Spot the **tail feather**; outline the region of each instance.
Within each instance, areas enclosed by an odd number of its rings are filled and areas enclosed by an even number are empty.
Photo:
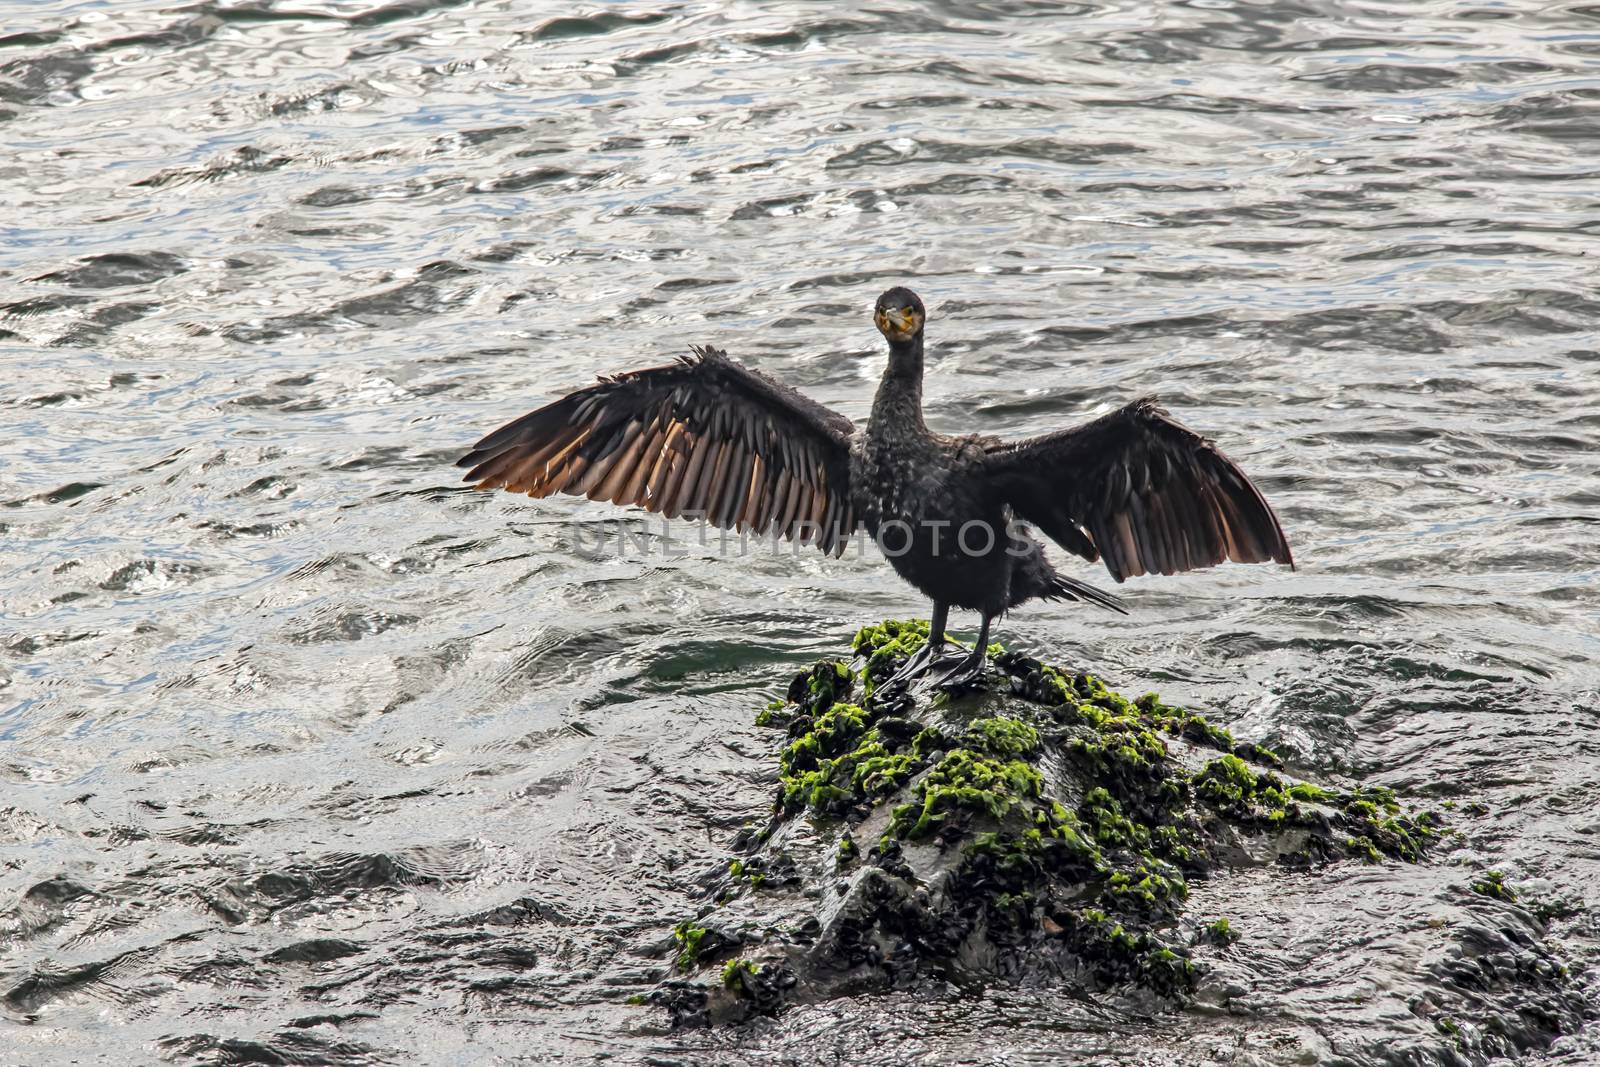
[[[1045,591],[1039,594],[1043,599],[1084,601],[1104,607],[1122,614],[1129,614],[1120,599],[1089,584],[1058,573],[1053,573],[1049,577]]]

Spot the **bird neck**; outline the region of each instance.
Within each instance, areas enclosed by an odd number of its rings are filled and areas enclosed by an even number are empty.
[[[888,365],[874,400],[873,419],[892,418],[902,421],[909,419],[912,425],[923,429],[922,406],[922,387],[924,363],[924,347],[922,334],[907,341],[890,343]]]

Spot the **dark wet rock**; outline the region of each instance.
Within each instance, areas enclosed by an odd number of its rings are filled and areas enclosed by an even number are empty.
[[[1596,1014],[1591,992],[1577,982],[1570,968],[1553,953],[1544,938],[1545,925],[1532,916],[1500,913],[1458,928],[1444,958],[1428,966],[1424,991],[1409,1004],[1413,1013],[1432,1022],[1441,1040],[1437,1050],[1414,1041],[1412,1049],[1388,1048],[1392,1062],[1470,1064],[1514,1060],[1525,1052],[1548,1047],[1559,1035],[1575,1033]]]
[[[874,691],[925,638],[925,624],[888,622],[859,632],[852,661],[824,661],[799,675],[757,722],[784,731],[773,815],[765,828],[748,827],[733,843],[740,857],[702,879],[707,906],[675,928],[671,952],[675,976],[652,994],[678,1027],[732,1022],[802,1003],[931,985],[1049,984],[1087,992],[1115,989],[1154,1010],[1180,1007],[1204,991],[1208,954],[1227,951],[1240,935],[1226,919],[1188,914],[1189,883],[1247,867],[1320,868],[1333,863],[1421,862],[1442,832],[1433,813],[1408,811],[1387,789],[1334,789],[1288,777],[1277,756],[1151,694],[1130,701],[1096,679],[991,645],[991,673],[983,690],[948,699],[926,685],[890,697]],[[1483,990],[1515,991],[1515,1007],[1495,1014],[1479,1003],[1470,1042],[1440,1028],[1446,1040],[1429,1054],[1467,1062],[1549,1042],[1583,1015],[1568,975],[1532,930],[1517,937],[1503,924],[1464,935],[1457,954],[1435,967],[1439,1002],[1417,1006],[1461,1031]],[[1477,893],[1499,902],[1509,890],[1487,875]]]

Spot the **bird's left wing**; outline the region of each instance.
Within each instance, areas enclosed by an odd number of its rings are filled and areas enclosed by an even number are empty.
[[[829,554],[839,555],[857,524],[850,502],[848,447],[854,428],[850,420],[726,356],[720,349],[695,347],[692,355],[668,365],[610,376],[513,421],[479,441],[456,465],[470,469],[464,479],[483,489],[502,488],[540,498],[557,492],[637,506],[670,517],[695,516],[723,528],[767,532],[816,544]]]
[[[1091,561],[1101,558],[1116,581],[1148,573],[1170,574],[1214,565],[1225,560],[1249,563],[1271,561],[1293,565],[1291,552],[1279,522],[1260,491],[1241,470],[1210,441],[1174,420],[1148,397],[1076,428],[1017,442],[988,444],[983,466],[992,488],[1021,516],[1063,546]]]

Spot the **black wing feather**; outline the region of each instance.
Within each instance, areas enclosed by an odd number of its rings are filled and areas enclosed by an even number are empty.
[[[850,504],[848,447],[854,428],[850,420],[711,348],[694,347],[693,354],[669,365],[610,376],[512,421],[480,440],[456,465],[470,469],[463,479],[482,489],[502,488],[539,498],[560,492],[637,506],[672,517],[699,510],[716,526],[811,540],[837,556],[858,524]],[[808,506],[798,506],[803,491]]]
[[[1209,440],[1175,421],[1149,397],[1082,426],[1018,442],[989,445],[984,465],[991,484],[1018,514],[1067,549],[1091,561],[1102,559],[1115,580],[1150,573],[1171,574],[1231,561],[1248,563],[1274,561],[1294,566],[1290,548],[1272,508],[1249,478]]]

